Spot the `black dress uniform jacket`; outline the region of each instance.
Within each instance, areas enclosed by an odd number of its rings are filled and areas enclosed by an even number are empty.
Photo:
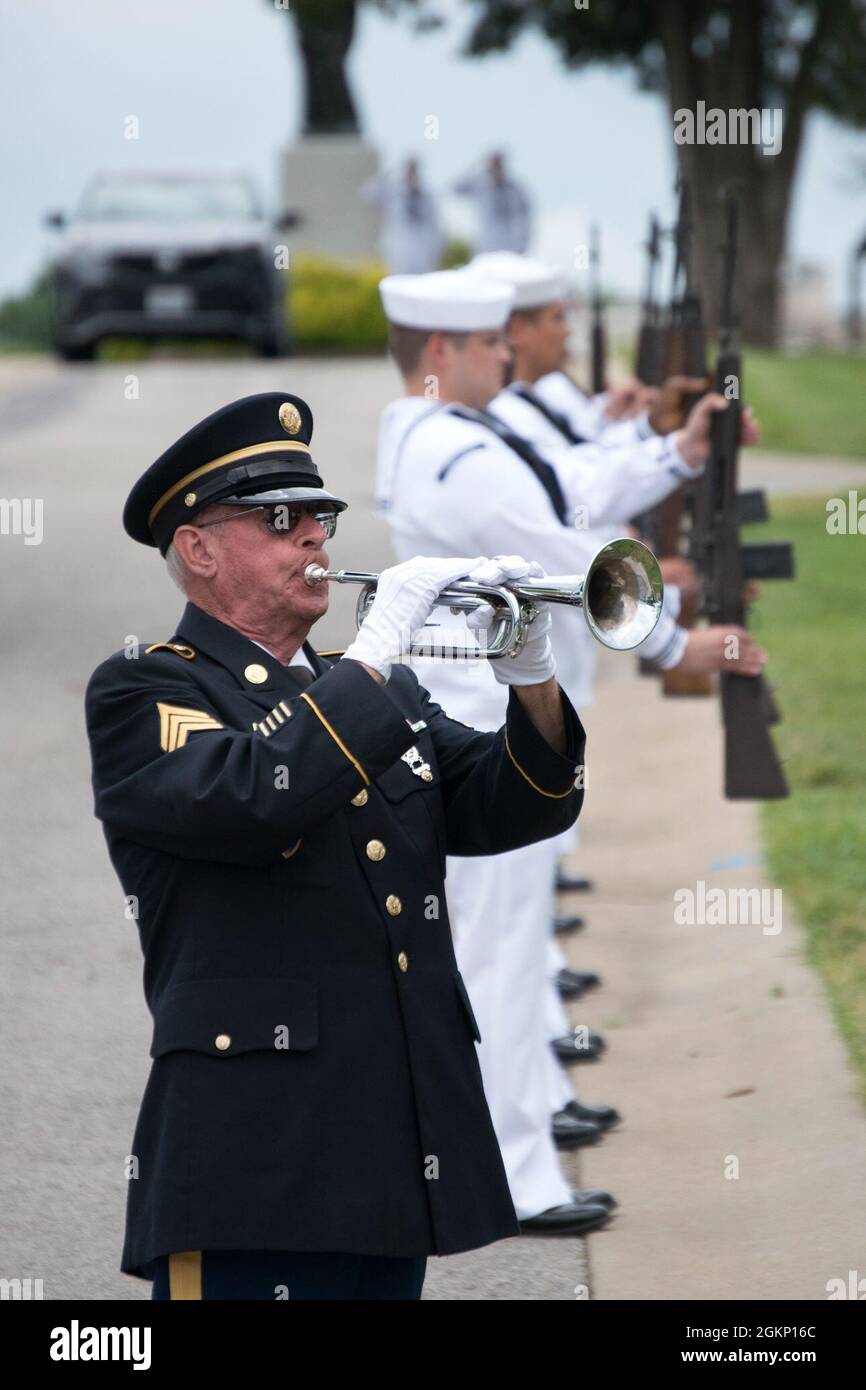
[[[564,695],[568,751],[561,757],[537,732],[512,691],[504,729],[482,734],[447,716],[403,665],[381,686],[354,661],[329,661],[306,647],[316,678],[302,691],[295,673],[240,634],[190,603],[174,638],[131,659],[118,652],[95,671],[85,697],[97,810],[124,893],[137,899],[146,999],[153,1016],[152,1064],[132,1146],[140,1171],[130,1182],[122,1271],[149,1277],[149,1261],[168,1252],[204,1249],[277,1249],[413,1256],[459,1252],[517,1233],[517,1225],[474,1051],[479,1032],[453,953],[444,892],[445,856],[499,853],[552,835],[574,823],[584,794],[573,785],[584,755],[584,730]]]

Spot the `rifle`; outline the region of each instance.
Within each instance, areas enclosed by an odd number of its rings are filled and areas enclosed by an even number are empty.
[[[659,384],[670,376],[681,375],[704,378],[707,372],[705,339],[700,296],[694,288],[690,268],[692,228],[691,211],[687,186],[682,179],[679,184],[679,205],[674,237],[674,252],[670,302],[666,322],[655,331],[659,343],[658,366],[650,362],[650,369],[656,368],[657,378],[651,384]],[[685,484],[637,519],[640,532],[648,536],[653,550],[661,557],[682,555],[687,539],[683,528],[693,516],[696,503],[693,484]],[[712,681],[705,675],[684,676],[675,669],[661,674],[664,695],[711,695]],[[693,628],[700,613],[698,600],[685,596],[678,620],[680,627]],[[654,269],[653,260],[658,254],[658,223],[652,218],[648,250],[650,255],[648,286]],[[646,337],[651,335],[652,322],[647,313],[649,294],[645,306],[639,354],[642,346],[647,354]],[[692,395],[681,402],[681,425],[697,397]],[[659,674],[650,662],[642,659],[639,666],[643,674]]]
[[[793,554],[790,544],[782,542],[753,546],[741,545],[739,534],[740,505],[737,489],[738,460],[741,420],[742,364],[733,299],[737,246],[738,203],[728,198],[719,329],[720,348],[715,371],[715,390],[728,399],[728,409],[713,416],[710,458],[706,470],[705,517],[699,518],[694,537],[694,551],[706,578],[705,610],[711,623],[745,625],[744,580],[751,577],[793,578]],[[725,731],[725,795],[730,799],[774,799],[787,797],[788,788],[768,727],[779,716],[764,678],[725,673],[721,675],[722,713]]]
[[[663,343],[660,307],[656,299],[655,284],[660,258],[661,227],[654,212],[650,217],[648,241],[645,246],[647,257],[647,269],[635,365],[637,378],[646,385],[659,386],[663,380],[662,369],[662,357]]]
[[[680,295],[673,298],[670,329],[665,357],[665,377],[680,374],[701,378],[707,375],[706,343],[701,298],[694,286],[691,264],[693,228],[688,187],[683,179],[680,184],[680,202],[676,233],[675,276],[678,268],[682,286]],[[704,494],[699,482],[682,485],[660,504],[660,543],[662,555],[684,553],[691,559],[691,540],[703,503]],[[676,668],[662,673],[662,689],[665,696],[710,696],[713,692],[713,681],[708,675],[683,675]],[[695,627],[700,611],[700,600],[684,595],[678,622],[680,627],[689,630]],[[682,403],[681,426],[699,397],[699,393],[684,397]]]
[[[692,225],[687,184],[680,179],[677,222],[673,230],[674,250],[670,300],[665,322],[660,328],[661,348],[656,380],[646,384],[660,385],[666,378],[677,375],[706,377],[706,350],[700,296],[694,288],[690,268]],[[684,510],[684,489],[681,488],[637,519],[638,527],[649,539],[656,554],[663,557],[682,553],[681,535]],[[681,427],[697,396],[683,400],[677,427]]]
[[[593,394],[602,393],[606,388],[606,334],[603,315],[603,306],[600,282],[600,238],[598,226],[594,223],[590,231],[590,254],[592,310],[591,347],[591,389]]]

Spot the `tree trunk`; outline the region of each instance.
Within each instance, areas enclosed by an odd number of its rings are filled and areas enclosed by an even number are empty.
[[[711,158],[690,159],[691,150],[683,146],[679,165],[691,188],[694,225],[693,269],[694,281],[702,296],[708,328],[713,333],[717,327],[721,281],[721,250],[725,227],[723,195],[728,186],[738,197],[740,209],[739,236],[735,298],[743,340],[756,346],[777,346],[781,329],[782,297],[781,273],[786,251],[786,235],[793,176],[781,177],[755,169],[749,148],[734,147],[734,160]]]
[[[703,301],[708,329],[715,332],[718,316],[721,273],[720,250],[724,232],[723,197],[729,188],[740,202],[740,240],[736,294],[743,340],[758,346],[777,346],[781,325],[781,270],[785,255],[787,226],[794,177],[801,145],[805,80],[794,85],[784,119],[782,148],[777,155],[764,155],[758,146],[747,144],[685,144],[676,146],[679,169],[691,192],[694,233],[690,270]],[[668,97],[671,115],[684,108],[695,112],[700,99],[709,108],[759,110],[765,105],[761,41],[761,0],[740,0],[732,6],[730,42],[708,59],[697,59],[693,50],[695,9],[690,0],[661,0],[657,8],[659,31],[666,57]]]

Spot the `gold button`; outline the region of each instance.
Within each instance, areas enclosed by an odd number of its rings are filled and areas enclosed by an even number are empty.
[[[386,849],[383,843],[377,839],[373,839],[367,843],[366,850],[367,857],[372,861],[377,862],[383,859],[386,853]]]
[[[244,676],[247,681],[254,684],[260,684],[265,683],[268,679],[268,671],[264,666],[258,663],[252,663],[247,665],[244,671]]]
[[[368,793],[366,789],[363,789],[351,799],[351,804],[357,807],[361,807],[367,804],[368,798]]]
[[[400,952],[397,958],[398,965],[401,972],[406,973],[409,967],[408,958],[405,952]]]
[[[225,1051],[230,1048],[232,1040],[229,1034],[220,1034],[215,1039],[215,1045],[218,1050]]]
[[[429,768],[422,770],[421,775],[422,781],[429,782],[433,780],[433,775]]]
[[[402,902],[398,896],[392,894],[387,897],[385,905],[388,913],[392,916],[398,916],[402,911]]]
[[[187,508],[193,507],[196,502],[197,498],[196,492],[189,492],[185,495],[184,502]]]

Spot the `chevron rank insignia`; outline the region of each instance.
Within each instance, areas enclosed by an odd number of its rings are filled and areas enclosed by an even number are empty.
[[[160,718],[160,743],[163,750],[171,752],[183,747],[192,732],[208,729],[218,730],[225,727],[204,711],[170,705],[162,702],[156,702]]]

